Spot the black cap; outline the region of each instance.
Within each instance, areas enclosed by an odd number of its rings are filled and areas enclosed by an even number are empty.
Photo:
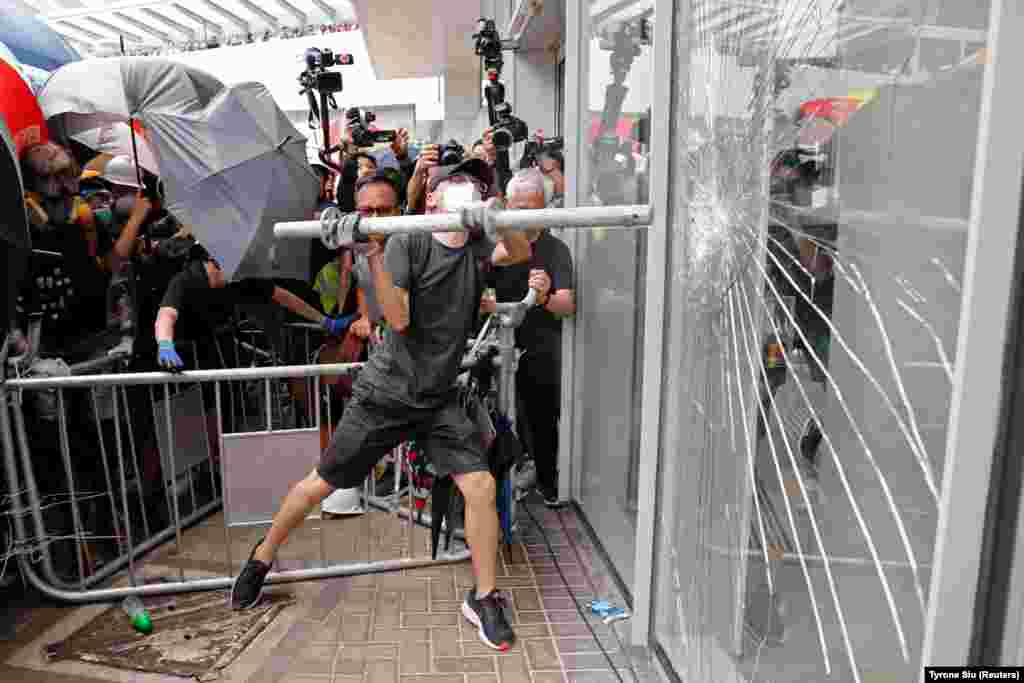
[[[374,173],[358,178],[355,184],[355,190],[357,193],[365,186],[373,183],[382,182],[389,184],[395,191],[399,199],[402,195],[400,185],[396,180],[395,174],[388,172],[388,169],[378,169]]]
[[[467,175],[477,179],[481,182],[489,194],[494,184],[494,174],[491,168],[485,161],[475,158],[471,158],[454,165],[433,168],[430,172],[427,191],[432,193],[440,183],[452,177],[459,175]]]

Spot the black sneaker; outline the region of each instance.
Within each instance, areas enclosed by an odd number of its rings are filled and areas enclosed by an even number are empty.
[[[515,635],[504,614],[505,601],[498,591],[493,591],[482,599],[476,599],[476,588],[471,588],[462,606],[462,613],[467,620],[478,628],[478,634],[482,642],[492,649],[504,652],[508,651],[515,642]]]
[[[233,583],[230,598],[231,608],[235,610],[241,610],[250,608],[258,604],[263,594],[263,588],[266,575],[270,572],[272,566],[261,561],[254,559],[254,554],[264,539],[260,539],[254,546],[247,561]]]

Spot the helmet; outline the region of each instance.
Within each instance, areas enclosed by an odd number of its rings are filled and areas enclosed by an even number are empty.
[[[346,489],[337,489],[322,502],[322,511],[332,514],[339,515],[356,515],[364,513],[361,497],[362,491],[361,487]]]
[[[101,175],[103,179],[112,184],[137,189],[141,189],[138,178],[137,169],[136,165],[126,155],[120,155],[112,158],[108,161]]]

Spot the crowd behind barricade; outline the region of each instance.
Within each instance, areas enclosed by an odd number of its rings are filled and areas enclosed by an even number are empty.
[[[518,301],[532,288],[539,299],[515,334],[521,358],[517,374],[520,438],[536,467],[536,487],[546,504],[557,505],[557,447],[562,319],[574,314],[573,267],[568,247],[544,228],[501,238],[478,275],[461,270],[463,243],[439,247],[432,236],[393,238],[375,248],[328,250],[318,239],[312,243],[308,282],[250,278],[227,283],[216,256],[193,238],[191,230],[163,208],[160,180],[125,156],[96,155],[80,145],[49,142],[26,149],[21,160],[33,241],[31,273],[18,297],[15,352],[26,352],[33,323],[41,325],[40,344],[32,350],[33,363],[15,370],[25,376],[67,375],[90,368],[137,372],[239,367],[256,356],[244,350],[262,346],[273,362],[303,364],[313,359],[269,332],[275,323],[303,321],[318,332],[316,362],[366,362],[384,394],[419,397],[411,409],[435,416],[436,405],[420,391],[432,382],[443,384],[464,355],[464,345],[499,301]],[[489,130],[471,144],[424,145],[411,155],[408,132],[399,129],[392,143],[367,149],[348,148],[338,169],[313,165],[322,183],[317,207],[309,207],[314,218],[330,206],[364,218],[449,211],[501,195],[510,210],[561,206],[564,161],[556,148],[532,157],[502,189],[494,169],[497,155]],[[110,410],[99,416],[89,391],[65,391],[61,407],[43,393],[25,411],[41,496],[58,495],[69,491],[61,456],[58,409],[65,415],[76,490],[94,492],[109,488],[96,461],[116,432]],[[162,472],[153,394],[147,387],[126,387],[124,404],[138,455],[138,505],[152,512],[154,528],[166,528],[173,519]],[[358,418],[383,443],[426,429],[394,404],[389,409],[397,422],[382,436],[379,413]],[[212,385],[205,385],[202,394],[215,470],[218,432],[244,429],[237,414],[228,409],[217,426]],[[358,477],[321,467],[334,492],[323,503],[324,513],[345,513]],[[82,525],[96,538],[113,539],[118,520],[110,518],[110,507],[93,499],[86,505]],[[350,377],[329,381],[333,417],[342,416],[353,401],[364,407]],[[52,546],[61,576],[74,581],[77,561],[72,543]],[[87,573],[117,554],[116,542],[89,543]],[[308,422],[315,411],[300,382],[293,382],[290,397]],[[451,282],[443,296],[423,300],[416,282]],[[70,516],[56,509],[46,528],[55,534],[72,529]],[[462,342],[438,346],[423,338],[442,329]],[[326,424],[324,445],[348,438],[340,425],[334,437]],[[471,319],[463,319],[455,304],[472,300]],[[400,345],[394,339],[411,323],[413,330]],[[261,337],[255,344],[239,342],[249,331]],[[468,237],[474,254],[485,237]],[[216,471],[209,479],[208,497],[215,495]],[[396,291],[405,292],[404,310],[394,297]],[[463,426],[448,415],[450,429],[457,431]]]

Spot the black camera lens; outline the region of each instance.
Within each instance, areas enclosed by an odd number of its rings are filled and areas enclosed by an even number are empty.
[[[495,128],[492,133],[492,141],[495,147],[499,151],[504,151],[509,149],[512,145],[514,141],[511,132],[504,128]]]

